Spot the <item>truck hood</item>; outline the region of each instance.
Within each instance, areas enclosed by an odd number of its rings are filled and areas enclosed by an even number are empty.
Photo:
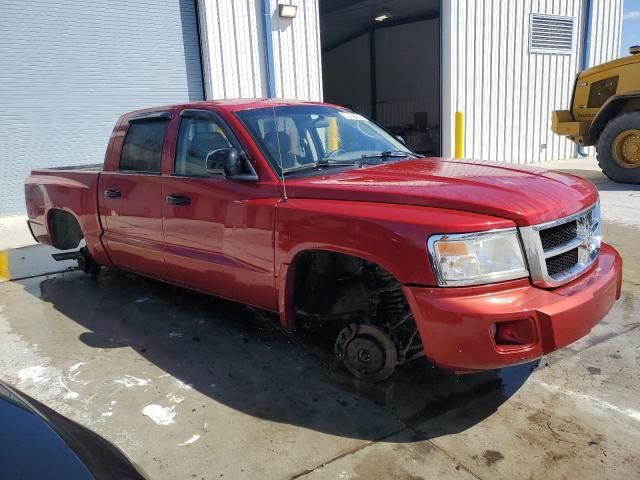
[[[592,205],[599,198],[594,184],[575,176],[541,168],[517,167],[512,164],[490,162],[451,160],[436,158],[420,158],[352,169],[338,173],[285,180],[288,198],[311,198],[401,204],[444,208],[484,214],[510,219],[522,226],[538,224],[568,216]]]

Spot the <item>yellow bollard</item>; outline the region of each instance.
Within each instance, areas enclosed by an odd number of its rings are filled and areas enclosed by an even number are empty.
[[[338,125],[337,118],[333,117],[329,117],[329,125],[327,131],[327,152],[332,152],[338,150],[340,147],[340,137]]]
[[[454,158],[458,159],[462,159],[464,156],[464,116],[462,112],[456,110],[455,117],[455,151]]]
[[[9,260],[7,251],[0,251],[0,281],[7,281],[11,279],[11,275],[9,269]]]

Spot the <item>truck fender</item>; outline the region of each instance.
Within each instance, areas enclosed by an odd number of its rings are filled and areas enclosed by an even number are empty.
[[[640,92],[630,92],[625,94],[612,96],[606,101],[594,118],[589,129],[589,136],[596,144],[600,135],[609,121],[619,115],[630,101],[636,100],[640,103]]]

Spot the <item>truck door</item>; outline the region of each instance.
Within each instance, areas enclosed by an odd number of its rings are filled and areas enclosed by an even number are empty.
[[[275,187],[257,182],[227,180],[222,176],[212,176],[207,173],[205,159],[209,152],[215,149],[234,146],[246,155],[232,131],[214,111],[190,109],[182,112],[180,120],[171,136],[176,137],[175,156],[170,165],[170,174],[163,177],[162,202],[164,219],[165,259],[172,281],[224,297],[271,309],[277,309],[274,273],[274,253],[273,236],[275,205],[281,196]]]
[[[161,278],[167,278],[163,254],[162,205],[161,160],[167,129],[171,116],[169,112],[152,112],[123,121],[117,128],[110,156],[105,164],[105,170],[100,176],[98,192],[99,198],[101,218],[104,229],[103,241],[114,264],[120,268],[142,273]]]

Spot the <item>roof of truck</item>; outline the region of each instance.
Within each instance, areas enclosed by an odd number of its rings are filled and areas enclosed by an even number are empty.
[[[269,107],[273,106],[276,107],[296,105],[322,105],[333,106],[330,104],[319,102],[281,99],[261,98],[249,98],[247,99],[231,99],[189,102],[152,107],[129,112],[126,115],[155,111],[178,109],[214,107],[228,111],[235,111]]]

